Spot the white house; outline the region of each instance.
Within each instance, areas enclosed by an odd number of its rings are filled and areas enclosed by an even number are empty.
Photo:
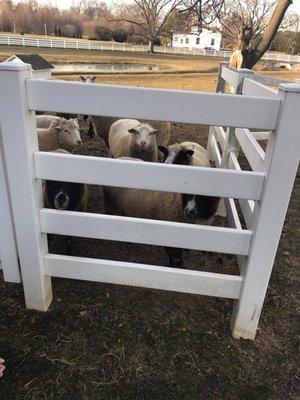
[[[218,32],[214,32],[209,30],[203,29],[200,34],[197,27],[192,28],[190,33],[174,33],[172,40],[172,47],[178,47],[192,49],[204,49],[205,47],[209,47],[213,48],[217,51],[221,50],[220,49],[221,43],[221,34]]]
[[[36,78],[51,78],[51,72],[54,67],[54,66],[47,61],[38,54],[15,54],[7,59],[6,62],[22,63],[31,64],[32,68],[32,76]]]

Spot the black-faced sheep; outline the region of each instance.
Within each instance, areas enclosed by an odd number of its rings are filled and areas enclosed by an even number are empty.
[[[70,148],[82,145],[82,141],[80,135],[79,128],[77,120],[69,119],[71,120],[59,119],[52,122],[49,128],[39,128],[37,129],[39,145],[39,149],[42,151],[50,151],[54,150],[58,148]]]
[[[130,217],[151,219],[199,224],[210,224],[218,207],[219,199],[213,197],[156,191],[133,189],[114,187],[106,187],[104,190],[105,207],[108,212],[115,210],[122,215]],[[183,250],[174,248],[165,247],[168,257],[168,267],[184,268],[183,259]],[[188,158],[193,157],[193,150],[191,149],[186,153]],[[140,161],[140,160],[124,157],[120,159],[126,159]],[[187,165],[187,162],[181,163]]]
[[[44,206],[48,208],[60,210],[75,211],[80,211],[85,212],[87,209],[89,198],[89,186],[81,183],[65,182],[47,180],[43,182],[43,190]],[[71,240],[69,237],[65,237],[65,245],[67,254],[69,254],[71,249]],[[58,149],[52,152],[63,154],[69,154],[69,152],[62,149]],[[49,235],[49,245],[51,242],[51,235]]]
[[[156,140],[156,135],[157,131],[149,124],[140,123],[138,120],[130,119],[120,119],[113,123],[110,129],[109,136],[109,147],[111,155],[115,158],[122,157],[129,157],[138,158],[147,161],[158,162],[158,152]]]
[[[171,145],[166,148],[162,146],[159,146],[160,151],[164,154],[164,163],[170,164],[174,164],[205,167],[211,167],[210,163],[208,159],[207,152],[202,146],[197,143],[196,142],[186,142],[178,143]],[[185,219],[190,219],[206,221],[207,224],[211,223],[214,216],[217,212],[220,200],[218,197],[183,194],[182,196],[185,204],[184,213]]]
[[[89,197],[89,189],[88,185],[83,184],[79,183],[65,182],[55,181],[46,180],[43,184],[44,203],[47,208],[52,208],[60,210],[79,211],[86,211],[88,203]],[[70,154],[69,152],[63,149],[58,149],[52,152],[56,153],[65,154]]]
[[[120,118],[113,117],[95,116],[90,116],[89,132],[88,133],[89,137],[96,135],[100,137],[105,141],[106,145],[109,145],[108,138],[110,129],[113,123]],[[152,127],[158,131],[158,133],[156,137],[157,145],[166,146],[168,145],[170,136],[171,128],[170,122],[161,121],[143,121],[141,122],[149,123]],[[94,83],[96,76],[80,76],[81,82],[90,83]]]

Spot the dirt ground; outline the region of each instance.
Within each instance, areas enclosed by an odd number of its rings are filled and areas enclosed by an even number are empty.
[[[231,339],[229,326],[233,303],[231,300],[114,285],[59,279],[53,279],[54,299],[48,312],[42,313],[25,309],[21,285],[4,283],[0,274],[0,356],[6,359],[7,370],[0,382],[0,399],[7,400],[172,400],[298,400],[296,389],[299,382],[299,366],[297,362],[297,314],[296,287],[299,281],[299,232],[300,180],[298,176],[293,192],[255,342]],[[71,255],[162,265],[166,265],[166,255],[160,247],[89,239],[71,238]],[[212,74],[179,76],[175,84],[173,78],[153,77],[101,77],[105,83],[137,84],[137,78],[142,86],[189,88],[198,80],[199,90],[214,90],[216,76]],[[184,257],[187,268],[234,274],[238,273],[235,257],[228,255],[189,250]],[[194,140],[206,146],[208,128],[191,125],[172,124],[172,141]],[[84,145],[76,154],[100,156],[107,156],[107,150],[100,138],[89,139],[84,131],[83,135]],[[92,186],[89,207],[90,212],[103,212],[103,200],[102,187]],[[56,236],[51,243],[51,252],[63,254],[66,250],[63,238]],[[214,225],[225,225],[223,218],[215,218]]]

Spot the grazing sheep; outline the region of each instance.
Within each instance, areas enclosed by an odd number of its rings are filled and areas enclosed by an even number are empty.
[[[70,120],[60,119],[60,121],[54,120],[51,124],[49,128],[43,128],[37,129],[39,145],[39,149],[42,151],[51,151],[61,147],[61,148],[78,146],[83,144],[80,135],[79,128],[77,120],[71,119]]]
[[[114,117],[94,116],[90,116],[90,122],[88,134],[89,138],[95,135],[101,137],[105,142],[107,146],[109,144],[108,140],[109,134],[110,129],[112,124],[120,118]],[[166,146],[168,145],[170,136],[171,126],[170,122],[148,121],[141,121],[149,124],[159,132],[156,136],[157,145]],[[81,82],[90,83],[94,83],[96,76],[80,76]]]
[[[199,224],[210,224],[215,213],[218,207],[219,199],[207,196],[193,195],[147,190],[133,189],[114,187],[104,187],[104,194],[105,208],[108,212],[116,208],[121,215],[130,217],[151,219]],[[184,250],[173,248],[165,247],[168,257],[168,267],[184,268],[182,256]],[[194,149],[186,149],[186,156],[188,159],[192,158]],[[189,165],[182,155],[180,164]],[[123,157],[119,159],[125,159],[135,161],[141,161],[133,158]]]
[[[109,147],[111,155],[115,158],[122,157],[129,157],[138,158],[147,161],[158,162],[158,153],[156,139],[156,135],[157,131],[149,124],[140,123],[138,120],[130,119],[120,119],[112,124],[109,134]]]

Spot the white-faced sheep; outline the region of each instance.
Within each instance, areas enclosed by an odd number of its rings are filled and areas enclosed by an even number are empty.
[[[219,198],[197,195],[192,195],[155,191],[114,187],[106,187],[104,190],[105,207],[107,211],[117,209],[121,215],[131,217],[172,221],[199,224],[210,224],[218,206]],[[168,267],[184,268],[183,259],[183,250],[174,248],[165,247],[168,257]],[[194,153],[194,149],[185,149],[186,159],[180,154],[181,163],[175,162],[178,164],[189,165],[187,160],[191,159]],[[123,157],[121,159],[139,161],[141,160]]]
[[[108,140],[109,134],[110,129],[113,123],[120,118],[113,117],[95,116],[90,116],[89,132],[88,133],[89,137],[96,135],[100,137],[104,140],[107,145],[109,144]],[[156,137],[157,145],[166,146],[168,145],[170,136],[171,128],[170,122],[160,121],[141,121],[147,123],[148,123],[159,132]],[[94,83],[97,76],[80,76],[82,82],[89,83]]]
[[[79,128],[77,120],[69,119],[71,120],[60,119],[59,121],[55,120],[52,122],[49,128],[43,128],[37,129],[39,145],[39,149],[42,151],[50,151],[54,150],[58,148],[70,148],[82,145],[82,141],[80,135]]]
[[[115,158],[122,157],[129,157],[138,158],[147,161],[158,162],[158,152],[156,140],[156,135],[157,131],[149,124],[140,123],[138,120],[130,119],[120,119],[113,123],[110,129],[109,136],[109,147],[111,155]]]

